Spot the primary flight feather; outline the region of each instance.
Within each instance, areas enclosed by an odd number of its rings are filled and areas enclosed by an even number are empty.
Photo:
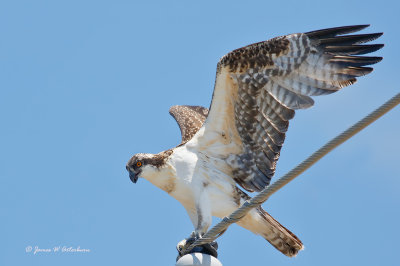
[[[359,56],[381,49],[383,44],[363,44],[381,37],[382,33],[347,35],[368,27],[368,25],[359,25],[326,29],[303,33],[292,34],[253,44],[233,51],[222,57],[218,63],[214,90],[210,109],[198,106],[171,106],[170,113],[179,125],[182,136],[182,143],[176,147],[158,154],[136,154],[128,162],[126,167],[134,184],[141,176],[168,193],[182,204],[188,212],[195,229],[193,236],[200,237],[206,232],[212,221],[212,216],[225,217],[250,198],[237,185],[249,192],[260,191],[268,185],[275,172],[276,165],[289,123],[294,116],[295,110],[308,108],[315,104],[311,96],[325,95],[333,93],[355,82],[357,77],[370,73],[373,69],[367,66],[382,61],[381,57]],[[296,255],[303,247],[302,242],[292,233],[260,207],[252,210],[237,224],[263,237],[282,253],[291,257]]]

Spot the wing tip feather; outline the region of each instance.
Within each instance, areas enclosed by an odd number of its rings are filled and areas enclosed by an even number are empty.
[[[310,38],[315,38],[332,37],[351,33],[355,32],[360,31],[370,26],[370,24],[362,24],[360,25],[356,25],[344,26],[329,28],[322,29],[308,32],[304,33]]]

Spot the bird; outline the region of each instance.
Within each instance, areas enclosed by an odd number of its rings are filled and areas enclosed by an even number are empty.
[[[194,227],[191,237],[201,238],[211,225],[213,216],[222,218],[230,214],[251,197],[247,193],[260,191],[269,185],[275,171],[290,120],[294,117],[296,110],[309,108],[315,104],[312,97],[334,93],[356,82],[356,78],[370,73],[374,69],[368,66],[382,61],[382,57],[364,55],[382,49],[383,44],[365,44],[380,37],[384,33],[352,34],[368,27],[370,25],[356,25],[330,28],[281,36],[236,49],[221,57],[217,65],[213,95],[209,109],[200,106],[180,105],[172,106],[169,112],[176,121],[181,131],[181,143],[175,147],[157,154],[139,153],[131,157],[126,166],[131,181],[135,183],[142,177],[164,191],[181,203],[187,212]],[[293,233],[282,225],[260,206],[253,209],[236,224],[262,237],[283,254],[289,257],[295,257],[304,247],[302,241]]]

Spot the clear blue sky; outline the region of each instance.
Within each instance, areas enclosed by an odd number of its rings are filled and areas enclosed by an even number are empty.
[[[316,106],[309,110],[298,112],[289,129],[275,178],[281,176],[327,141],[371,111],[399,91],[399,4],[395,1],[300,1],[149,1],[141,4],[128,1],[1,1],[0,6],[0,169],[0,265],[173,265],[176,257],[175,244],[189,235],[193,228],[183,207],[164,192],[142,179],[135,186],[129,179],[124,165],[132,155],[139,152],[157,153],[180,143],[180,130],[168,113],[170,105],[185,104],[209,106],[211,98],[218,59],[233,49],[280,35],[337,26],[370,23],[371,27],[364,32],[386,32],[378,42],[387,44],[377,55],[385,57],[372,74],[334,95],[316,98]],[[221,261],[226,265],[374,265],[398,265],[398,247],[400,216],[400,172],[399,163],[400,107],[397,108],[326,157],[299,178],[280,191],[263,205],[272,215],[301,238],[307,248],[292,260],[282,255],[261,238],[235,225],[219,239]],[[58,253],[34,254],[25,252],[27,245],[44,249],[62,246],[90,249],[90,253]]]

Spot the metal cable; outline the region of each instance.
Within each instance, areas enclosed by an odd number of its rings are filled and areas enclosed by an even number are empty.
[[[185,247],[184,251],[192,250],[196,246],[205,244],[213,241],[223,234],[232,223],[235,223],[245,216],[250,210],[261,205],[263,203],[273,194],[298,176],[314,164],[324,156],[338,146],[343,143],[375,121],[400,103],[400,93],[399,93],[393,97],[374,111],[342,133],[330,141],[298,165],[285,175],[269,186],[264,189],[254,197],[247,201],[235,211],[227,217],[225,217],[216,225],[209,230],[202,238],[198,239],[188,247]]]

